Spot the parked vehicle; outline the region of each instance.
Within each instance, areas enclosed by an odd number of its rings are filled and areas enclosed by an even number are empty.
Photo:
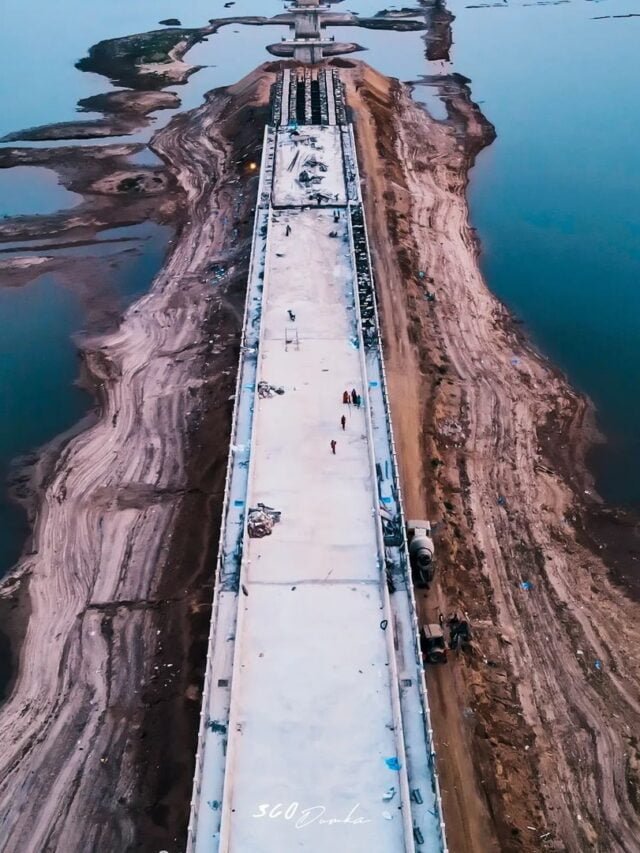
[[[407,533],[409,549],[409,554],[414,585],[418,588],[428,588],[434,576],[435,566],[433,562],[434,552],[434,547],[430,522],[422,520],[407,520]]]

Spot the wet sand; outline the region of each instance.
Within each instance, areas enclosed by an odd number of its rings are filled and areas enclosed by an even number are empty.
[[[92,96],[82,99],[77,103],[79,111],[103,113],[104,118],[85,121],[55,123],[17,131],[0,138],[0,142],[85,139],[127,135],[151,123],[150,114],[160,110],[177,108],[180,104],[180,98],[174,92],[154,91],[142,92],[118,90]]]

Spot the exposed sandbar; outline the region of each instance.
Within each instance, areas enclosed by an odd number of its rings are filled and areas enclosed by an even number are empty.
[[[56,172],[62,185],[70,191],[83,196],[83,202],[76,207],[51,214],[8,217],[0,220],[0,250],[5,243],[17,248],[20,241],[47,241],[63,244],[94,239],[98,232],[105,229],[135,224],[151,219],[163,223],[172,221],[179,198],[175,180],[164,165],[152,166],[137,165],[130,162],[130,157],[144,151],[145,145],[106,145],[89,147],[21,148],[0,148],[0,168],[31,165],[47,167]]]

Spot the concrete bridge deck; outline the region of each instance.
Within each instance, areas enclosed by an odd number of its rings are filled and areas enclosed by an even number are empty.
[[[232,851],[305,849],[325,852],[338,842],[344,850],[370,853],[404,849],[398,771],[389,769],[384,759],[396,757],[389,660],[384,633],[379,626],[383,616],[376,523],[377,513],[364,410],[342,404],[343,389],[362,389],[365,381],[354,340],[353,288],[346,217],[336,227],[331,210],[290,210],[271,217],[272,247],[265,285],[259,378],[284,387],[285,394],[256,400],[249,506],[264,502],[283,513],[271,536],[249,540],[242,579],[248,594],[241,597],[242,618],[236,637],[236,654],[242,662],[232,697],[226,796],[230,796],[233,810],[228,831]],[[366,823],[296,827],[304,808],[326,808],[325,818],[345,818],[352,809]],[[300,805],[293,819],[255,817],[262,804]],[[297,343],[285,344],[285,338],[290,307],[296,315]],[[393,786],[398,793],[388,805],[381,798]],[[343,411],[348,419],[345,431],[339,425]],[[337,440],[335,456],[330,450],[330,440]]]
[[[421,661],[417,645],[415,607],[407,568],[401,506],[351,127],[329,125],[268,128],[265,141],[232,443],[188,850],[240,853],[285,853],[299,849],[315,853],[383,853],[446,850]],[[270,535],[253,539],[247,532],[247,512],[262,502],[282,514]],[[355,389],[361,397],[361,406],[343,404],[343,391]],[[287,106],[291,81],[285,71],[280,91]],[[284,393],[258,394],[259,382],[281,388]]]

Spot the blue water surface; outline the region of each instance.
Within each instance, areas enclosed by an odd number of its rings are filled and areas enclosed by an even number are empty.
[[[640,501],[640,174],[637,151],[640,137],[640,88],[637,83],[640,66],[640,18],[595,20],[596,16],[620,14],[633,10],[633,3],[622,0],[544,5],[507,4],[504,8],[469,9],[459,0],[450,3],[455,14],[453,68],[471,78],[472,93],[497,130],[497,141],[481,155],[470,184],[471,216],[483,242],[482,267],[491,289],[515,311],[542,351],[567,372],[571,382],[592,397],[609,444],[597,450],[593,459],[599,492],[610,501],[638,505]]]
[[[9,498],[6,491],[7,476],[15,459],[29,453],[59,434],[69,429],[85,415],[91,404],[90,396],[78,387],[79,362],[74,336],[86,326],[86,304],[82,303],[78,294],[63,286],[55,274],[46,274],[21,287],[0,288],[0,448],[0,557],[0,575],[13,565],[17,559],[28,531],[24,514]],[[100,233],[104,244],[60,250],[52,254],[62,254],[113,258],[114,267],[109,292],[99,294],[100,299],[123,309],[146,290],[163,261],[171,229],[148,222],[131,227],[111,229]],[[126,238],[127,244],[115,242],[120,238]]]

